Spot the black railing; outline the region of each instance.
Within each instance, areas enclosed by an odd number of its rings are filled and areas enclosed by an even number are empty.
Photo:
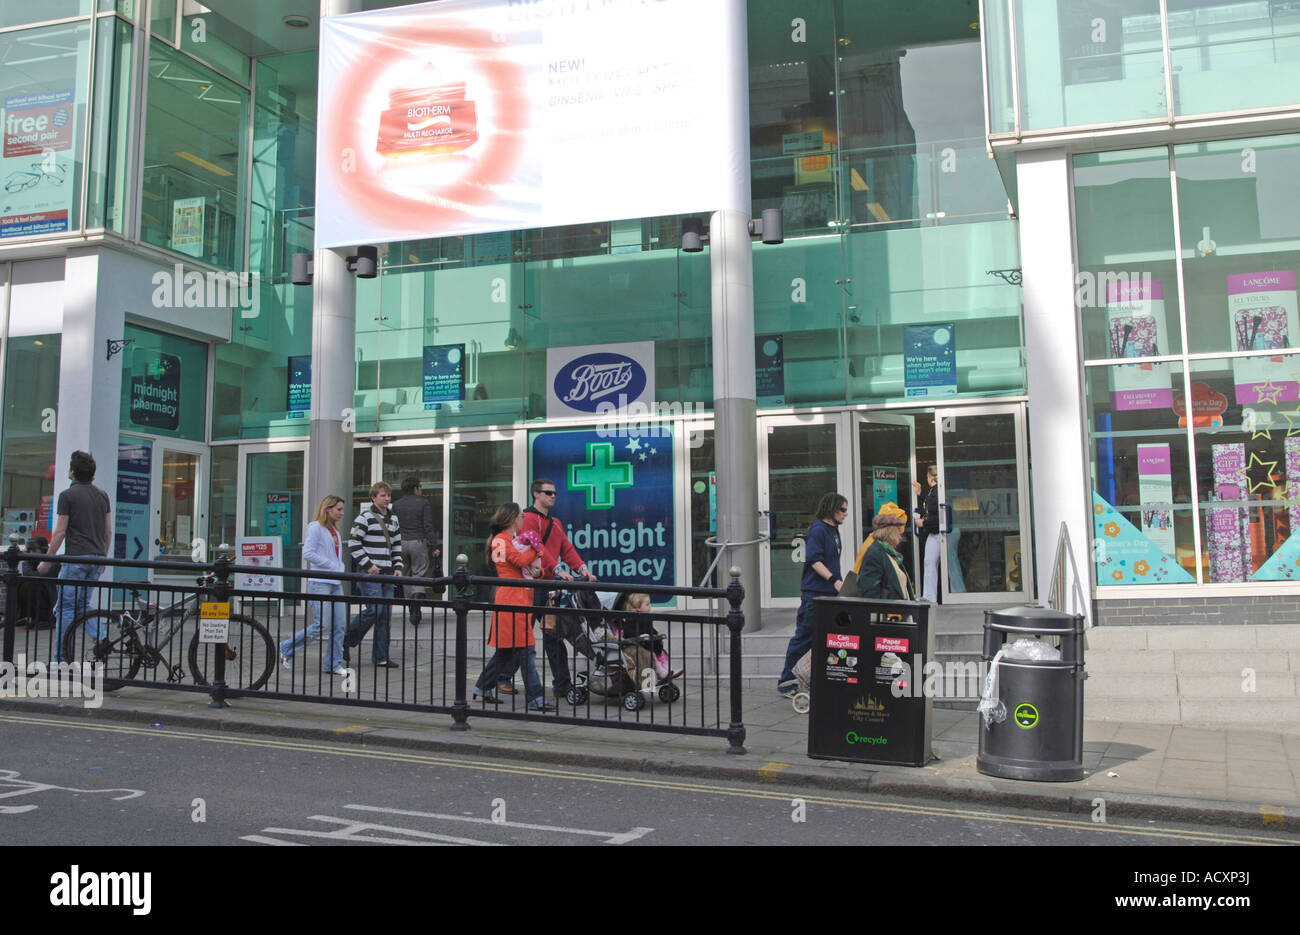
[[[685,588],[557,581],[520,581],[468,575],[463,555],[454,576],[419,578],[235,565],[221,558],[211,564],[33,555],[13,547],[4,553],[4,660],[36,672],[58,673],[66,683],[96,672],[109,690],[127,685],[207,692],[215,708],[243,696],[447,713],[453,730],[468,730],[471,715],[725,737],[732,753],[743,753],[741,640],[743,591],[735,568],[729,588]],[[611,596],[639,592],[664,600],[690,598],[729,608],[723,613],[659,608],[640,613],[609,602]],[[482,599],[499,585],[533,588],[533,604],[517,606]],[[109,566],[114,580],[53,578],[62,567]],[[294,592],[240,587],[252,576],[302,579]],[[67,626],[59,621],[59,596],[75,609]],[[54,566],[42,576],[34,568],[40,561]],[[499,665],[499,675],[487,670],[491,655]],[[492,623],[499,613],[504,626],[494,634]],[[536,679],[526,663],[536,659]]]

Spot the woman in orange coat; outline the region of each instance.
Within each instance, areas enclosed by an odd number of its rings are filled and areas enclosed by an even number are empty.
[[[493,689],[500,674],[514,667],[509,664],[517,661],[523,672],[528,709],[542,712],[556,710],[545,702],[543,688],[536,669],[536,653],[531,611],[497,610],[495,614],[488,644],[496,650],[474,686],[474,699],[497,705],[501,702]],[[529,607],[533,604],[533,588],[512,584],[530,579],[540,572],[541,544],[534,532],[523,533],[523,514],[518,504],[513,502],[499,506],[492,520],[492,528],[498,531],[488,543],[487,555],[502,583],[497,587],[495,604]]]

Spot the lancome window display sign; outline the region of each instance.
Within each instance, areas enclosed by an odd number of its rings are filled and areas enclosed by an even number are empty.
[[[744,79],[745,5],[717,0],[602,0],[598,3],[443,0],[321,19],[316,248],[743,207],[724,203],[740,178],[748,192],[748,117],[731,90]],[[690,172],[681,172],[681,159],[664,158],[670,152],[689,160]]]
[[[1165,309],[1163,284],[1160,280],[1145,278],[1106,283],[1108,355],[1113,358],[1145,358],[1169,353],[1169,344],[1165,331]],[[1168,409],[1174,404],[1168,362],[1140,362],[1110,368],[1112,411],[1128,411],[1144,409]]]
[[[1232,349],[1236,351],[1282,350],[1293,347],[1295,338],[1300,331],[1300,315],[1297,310],[1296,275],[1294,271],[1267,271],[1228,276],[1227,298]],[[1300,402],[1300,355],[1275,355],[1233,359],[1233,366],[1236,402],[1245,406]]]

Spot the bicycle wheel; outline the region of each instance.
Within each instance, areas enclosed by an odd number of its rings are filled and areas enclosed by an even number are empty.
[[[122,611],[98,611],[76,616],[63,635],[62,655],[65,662],[77,662],[83,665],[99,664],[104,666],[104,677],[129,680],[135,677],[143,663],[143,653],[135,631],[122,633]]]
[[[225,683],[230,689],[253,690],[262,688],[268,681],[273,671],[277,653],[273,640],[263,624],[248,617],[233,615],[229,619],[228,641],[225,645]],[[198,631],[196,627],[189,646],[189,664],[196,685],[208,685],[214,681],[217,655],[222,647],[217,644],[200,644]]]

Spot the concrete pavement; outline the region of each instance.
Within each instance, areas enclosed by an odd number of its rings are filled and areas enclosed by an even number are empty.
[[[725,739],[563,724],[551,718],[509,720],[470,716],[470,731],[453,732],[449,715],[249,696],[233,700],[228,710],[209,710],[205,694],[128,686],[107,696],[99,709],[85,709],[79,699],[4,699],[0,713],[48,714],[105,721],[122,720],[173,727],[265,733],[329,743],[378,745],[653,773],[716,777],[721,780],[762,783],[780,780],[783,784],[968,803],[974,808],[1034,808],[1096,815],[1100,798],[1107,817],[1197,821],[1274,831],[1300,832],[1300,733],[1205,729],[1104,721],[1086,722],[1084,752],[1085,780],[1073,783],[1044,783],[998,779],[977,773],[978,716],[975,712],[935,709],[932,746],[938,759],[921,768],[878,766],[807,758],[806,718],[772,690],[748,690],[744,706],[747,755],[728,755]]]

